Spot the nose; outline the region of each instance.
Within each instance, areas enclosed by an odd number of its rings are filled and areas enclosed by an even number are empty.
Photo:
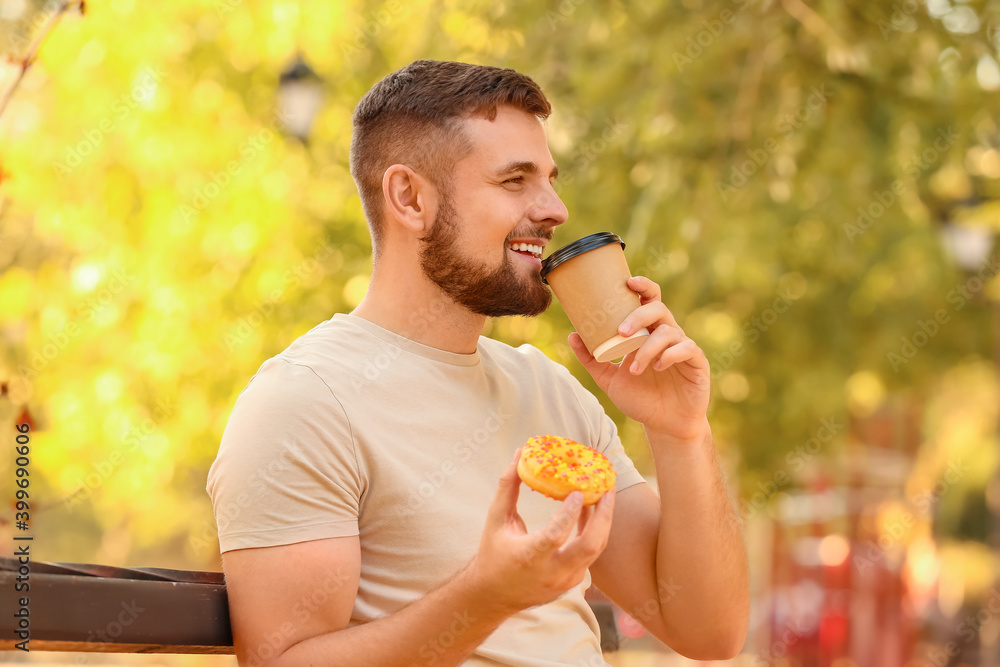
[[[568,220],[568,210],[551,183],[546,181],[541,190],[530,213],[530,218],[535,222],[551,225],[553,227],[563,224]]]

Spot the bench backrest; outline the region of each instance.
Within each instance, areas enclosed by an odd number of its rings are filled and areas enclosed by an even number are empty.
[[[26,566],[11,558],[0,559],[0,642],[0,650],[17,650],[21,642],[28,640],[30,649],[52,651],[232,654],[233,650],[226,586],[222,573],[151,568],[122,568],[92,564],[32,562]],[[613,609],[606,602],[589,602],[601,626],[602,650],[618,650],[618,638]]]

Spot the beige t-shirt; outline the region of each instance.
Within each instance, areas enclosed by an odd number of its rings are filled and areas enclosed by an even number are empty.
[[[501,471],[511,462],[515,450],[531,436],[549,434],[571,438],[607,454],[616,468],[618,491],[644,481],[622,448],[615,426],[595,398],[565,369],[530,344],[515,348],[482,336],[473,354],[457,354],[421,345],[354,315],[338,314],[313,328],[280,354],[264,362],[237,400],[209,474],[207,489],[213,501],[222,551],[281,545],[326,538],[359,535],[361,552],[360,582],[351,620],[352,626],[392,614],[448,581],[475,556]],[[591,582],[589,571],[581,584],[550,603],[525,610],[506,620],[463,665],[542,667],[561,665],[603,666],[596,620],[583,595]],[[561,505],[522,485],[517,508],[530,532],[543,528]],[[414,661],[434,656],[431,645]]]

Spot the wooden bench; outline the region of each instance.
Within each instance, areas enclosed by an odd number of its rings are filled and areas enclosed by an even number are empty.
[[[30,651],[55,651],[135,653],[233,654],[226,587],[222,573],[151,568],[123,568],[92,564],[31,562],[28,576],[29,592],[17,592],[16,585],[24,583],[17,559],[0,557],[0,650],[18,650],[17,645],[26,637],[17,635],[26,613],[30,634]],[[616,651],[619,643],[613,610],[607,602],[589,601],[601,626],[602,651]],[[19,600],[28,597],[27,612],[23,611]]]

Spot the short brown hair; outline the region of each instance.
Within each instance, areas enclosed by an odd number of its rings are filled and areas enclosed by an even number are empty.
[[[451,171],[455,163],[469,153],[472,147],[460,128],[460,120],[477,115],[493,121],[499,105],[509,105],[533,114],[541,119],[548,118],[551,107],[540,87],[529,77],[514,70],[449,61],[418,60],[383,78],[359,102],[353,114],[353,135],[350,150],[350,167],[372,235],[373,249],[377,253],[383,236],[382,221],[382,180],[386,169],[393,164],[406,164],[427,177],[441,190],[449,192]]]

